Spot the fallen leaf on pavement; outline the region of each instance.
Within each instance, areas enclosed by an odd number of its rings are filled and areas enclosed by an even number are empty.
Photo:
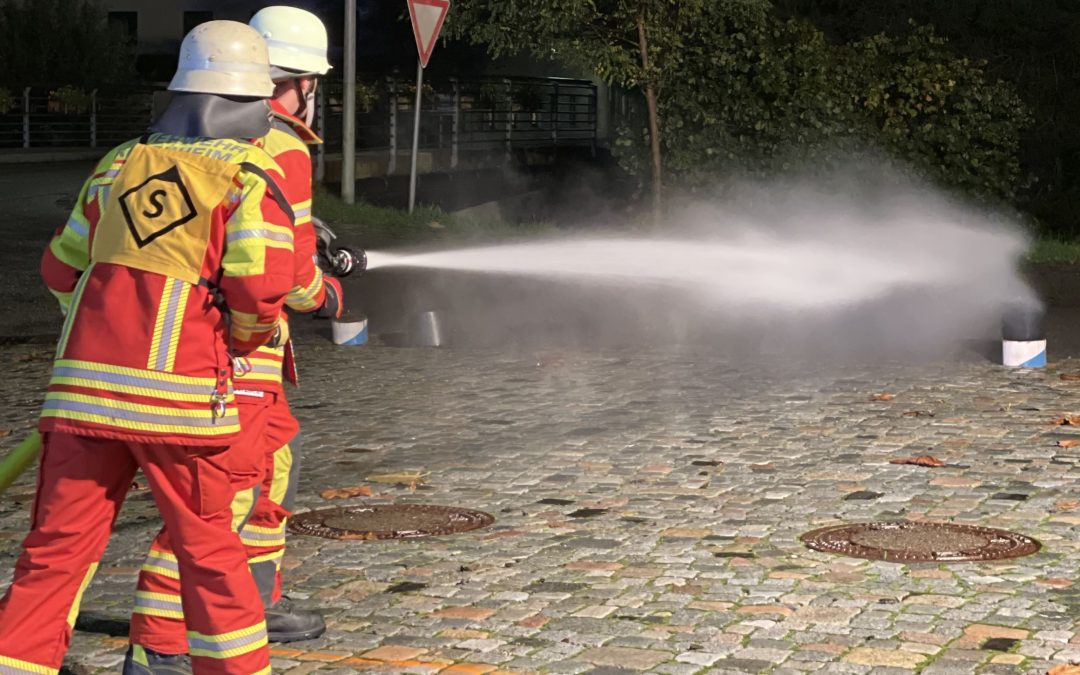
[[[894,399],[895,395],[891,393],[881,393],[869,396],[871,401],[890,401]]]
[[[14,430],[10,429],[0,429],[0,438],[6,437],[12,434]]]
[[[1080,665],[1065,664],[1051,668],[1047,673],[1047,675],[1080,675]]]
[[[1080,507],[1080,501],[1067,501],[1063,502],[1060,502],[1055,505],[1055,508],[1060,511],[1074,510]]]
[[[939,467],[946,466],[944,462],[932,456],[927,455],[907,458],[899,458],[890,460],[890,464],[907,465],[914,465],[928,467]]]
[[[365,480],[378,483],[395,484],[403,484],[409,487],[410,490],[415,490],[417,486],[426,482],[425,479],[431,473],[425,472],[399,472],[401,473],[383,474],[368,476]]]
[[[1080,446],[1080,439],[1064,439],[1057,441],[1057,446],[1064,448],[1070,448]]]
[[[903,417],[934,417],[934,413],[927,411],[916,410],[914,411],[910,411],[903,413]]]
[[[1067,415],[1056,419],[1053,423],[1054,426],[1080,426],[1080,415]]]
[[[1066,381],[1080,381],[1080,374],[1064,373],[1060,375],[1060,379]]]
[[[339,499],[356,497],[360,496],[369,497],[373,494],[371,488],[364,486],[349,487],[324,490],[320,495],[325,499]]]

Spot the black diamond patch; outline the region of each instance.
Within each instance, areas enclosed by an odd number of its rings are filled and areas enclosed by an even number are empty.
[[[193,220],[198,214],[194,203],[177,167],[172,168],[148,178],[144,182],[121,195],[119,202],[129,229],[139,248],[143,248],[159,237]]]

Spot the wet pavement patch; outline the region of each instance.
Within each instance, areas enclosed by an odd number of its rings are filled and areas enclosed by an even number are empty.
[[[806,533],[799,538],[812,550],[859,558],[899,562],[937,562],[942,563],[993,560],[1021,557],[1038,552],[1042,546],[1037,540],[1004,530],[946,523],[900,522],[878,522],[826,527]]]
[[[981,647],[982,650],[1008,652],[1021,642],[1017,639],[1007,638],[999,638],[991,638],[985,641]]]
[[[996,493],[991,498],[992,500],[1013,501],[1025,501],[1028,499],[1029,495],[1018,493]]]
[[[571,593],[584,589],[586,584],[566,582],[560,582],[538,581],[527,586],[523,589],[528,592],[539,593]]]
[[[858,491],[856,492],[850,493],[843,498],[845,501],[868,500],[876,500],[883,496],[883,494],[871,491]]]
[[[568,517],[575,518],[590,518],[602,515],[608,512],[608,509],[596,508],[582,508],[568,514]]]
[[[332,539],[349,540],[401,539],[458,533],[488,526],[496,520],[488,513],[454,507],[412,504],[391,504],[346,507],[314,511],[300,514],[289,520],[289,529],[295,533]]]

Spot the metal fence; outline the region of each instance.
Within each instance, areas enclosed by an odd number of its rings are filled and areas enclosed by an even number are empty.
[[[447,151],[451,169],[468,153],[505,153],[509,155],[518,150],[570,146],[594,146],[597,140],[597,88],[591,81],[559,78],[449,79],[424,84],[420,144],[421,149]],[[153,119],[155,95],[164,86],[108,87],[87,91],[68,86],[33,86],[14,92],[0,91],[0,148],[106,148],[142,134]],[[415,100],[415,82],[388,78],[358,82],[357,150],[387,154],[389,174],[395,172],[398,153],[411,149]],[[341,151],[342,82],[330,80],[319,91],[319,125],[327,142],[320,153],[336,153]]]
[[[83,148],[110,147],[143,133],[153,118],[153,87],[104,88],[87,91],[68,86],[60,87],[27,87],[11,96],[0,96],[0,148]]]
[[[597,140],[597,88],[591,81],[556,78],[510,78],[461,80],[453,78],[424,84],[419,146],[424,150],[450,150],[452,166],[456,166],[461,155],[470,152],[511,152],[521,149],[568,146],[593,146]],[[389,154],[392,174],[397,153],[411,149],[415,106],[415,82],[388,78],[380,81],[359,83],[357,121],[357,145],[359,149],[373,151],[384,150]],[[341,149],[342,83],[332,82],[322,90],[326,152],[337,152]]]

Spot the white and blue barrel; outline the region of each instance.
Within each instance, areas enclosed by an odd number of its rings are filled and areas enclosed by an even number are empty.
[[[368,342],[368,324],[367,317],[361,314],[350,314],[346,313],[340,318],[331,321],[333,343],[339,345],[348,346],[363,345]]]
[[[1003,315],[1002,326],[1002,343],[1003,365],[1011,367],[1030,368],[1041,368],[1047,366],[1047,343],[1043,320],[1044,313],[1041,307],[1026,305],[1010,307]]]

